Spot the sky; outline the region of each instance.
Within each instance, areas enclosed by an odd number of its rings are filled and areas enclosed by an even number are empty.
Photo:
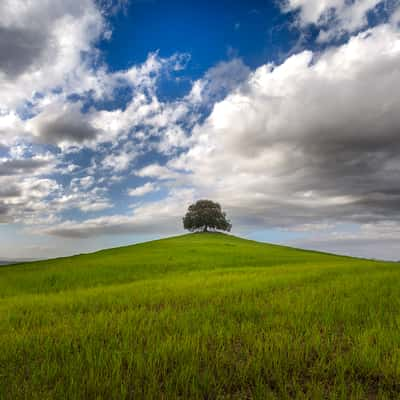
[[[45,258],[81,253],[184,233],[181,220],[191,202],[205,198],[219,202],[233,223],[232,234],[262,241],[364,257],[400,260],[400,0],[278,0],[274,1],[76,0],[1,0],[0,13],[0,259]]]

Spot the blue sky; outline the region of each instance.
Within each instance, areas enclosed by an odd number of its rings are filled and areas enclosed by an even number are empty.
[[[126,0],[39,1],[30,3],[7,0],[0,5],[0,235],[0,258],[40,258],[79,253],[182,233],[181,219],[190,203],[203,197],[219,201],[233,222],[233,234],[265,241],[368,257],[400,259],[399,186],[399,97],[396,90],[400,82],[400,10],[398,1],[358,0],[350,2],[342,0],[228,1],[207,2]]]
[[[215,2],[159,1],[141,1],[128,4],[124,12],[118,14],[110,20],[114,26],[111,41],[101,43],[101,48],[107,63],[114,70],[128,68],[133,64],[145,62],[149,53],[158,51],[161,57],[168,57],[174,53],[188,53],[192,61],[186,70],[189,77],[197,79],[217,63],[235,56],[242,58],[245,64],[253,69],[278,57],[283,52],[288,51],[298,35],[290,30],[287,16],[281,13],[278,3],[261,1],[245,2],[219,1]]]

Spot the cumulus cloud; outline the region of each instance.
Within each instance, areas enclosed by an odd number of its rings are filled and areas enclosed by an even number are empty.
[[[41,3],[5,0],[0,5],[0,167],[0,221],[33,224],[37,232],[63,237],[77,238],[120,233],[174,233],[180,231],[182,214],[186,206],[196,198],[208,197],[221,202],[239,232],[276,227],[303,233],[328,231],[325,242],[339,241],[332,228],[339,222],[350,222],[361,227],[358,233],[368,243],[373,228],[382,240],[396,241],[397,231],[400,192],[398,183],[400,168],[399,153],[400,99],[396,91],[400,84],[400,54],[399,9],[393,13],[388,22],[366,30],[368,15],[383,3],[377,0],[349,2],[342,0],[311,1],[287,0],[284,10],[296,12],[300,29],[313,25],[319,30],[319,41],[350,38],[340,45],[326,47],[320,52],[304,51],[293,55],[280,64],[264,64],[252,72],[239,58],[217,64],[196,81],[187,95],[172,101],[160,100],[157,88],[160,79],[181,70],[188,61],[188,55],[173,55],[165,59],[153,52],[144,63],[120,71],[111,72],[97,60],[96,40],[111,34],[104,15],[114,12],[115,2],[84,0],[79,2],[45,1]],[[133,174],[151,181],[128,190],[131,184],[121,190],[124,195],[139,197],[163,188],[170,194],[160,200],[134,205],[131,214],[112,213],[111,185],[127,183]],[[130,95],[123,107],[102,107],[102,101],[113,102],[121,89]],[[61,219],[67,209],[69,220]]]
[[[84,114],[80,111],[81,105],[78,103],[71,103],[67,104],[54,104],[45,108],[45,110],[33,118],[29,120],[27,124],[28,128],[39,142],[50,144],[77,143],[87,142],[95,139],[100,130],[95,128],[90,121],[90,114],[86,113]]]
[[[166,59],[159,57],[157,53],[150,54],[146,62],[123,71],[108,72],[105,66],[93,63],[99,54],[93,43],[104,35],[109,38],[110,32],[104,18],[107,13],[114,13],[124,2],[97,2],[85,0],[79,2],[45,1],[40,3],[8,0],[0,4],[0,117],[1,151],[10,156],[0,159],[0,176],[2,185],[10,185],[11,176],[19,175],[19,182],[0,193],[2,200],[2,215],[10,215],[11,220],[29,223],[54,222],[62,210],[77,209],[84,212],[100,211],[113,206],[101,186],[102,179],[86,176],[72,179],[68,186],[68,174],[81,175],[81,166],[73,163],[68,155],[77,154],[85,146],[100,155],[85,172],[102,174],[105,180],[116,182],[130,168],[138,153],[130,132],[138,125],[147,125],[153,131],[137,137],[138,148],[143,147],[148,135],[160,136],[158,129],[168,129],[175,132],[171,117],[177,119],[182,113],[177,106],[170,106],[159,102],[156,93],[156,82],[161,74],[181,69],[187,59],[187,55],[174,55]],[[132,89],[132,97],[125,110],[99,111],[95,108],[83,110],[83,100],[71,102],[70,95],[76,98],[94,101],[101,99],[114,101],[115,92],[122,88]],[[57,146],[62,152],[52,150],[53,156],[34,155],[46,144]],[[47,177],[52,173],[65,175],[64,184],[58,184],[56,179]],[[109,143],[106,153],[100,146],[104,143]],[[30,148],[24,144],[34,142]]]
[[[104,197],[102,192],[96,191],[87,192],[81,191],[73,191],[69,193],[65,193],[62,195],[55,198],[48,202],[49,207],[56,213],[63,210],[72,209],[78,209],[86,213],[91,212],[101,211],[112,207],[112,205],[108,199]]]
[[[202,78],[194,82],[191,91],[187,97],[188,101],[195,104],[201,104],[207,106],[212,105],[215,101],[220,100],[226,96],[230,92],[237,88],[247,78],[250,73],[250,69],[245,65],[241,59],[235,58],[227,62],[222,62],[209,69]]]
[[[29,68],[33,66],[40,57],[47,43],[47,38],[43,31],[39,31],[10,27],[11,28],[0,27],[0,70],[9,78],[15,78]]]
[[[114,172],[119,173],[126,171],[138,155],[134,147],[130,143],[126,143],[120,150],[111,152],[103,159],[102,164],[103,168],[114,171]]]
[[[53,223],[59,220],[59,212],[68,209],[78,209],[84,212],[100,211],[112,206],[102,189],[94,186],[95,182],[93,176],[86,176],[79,178],[72,178],[69,187],[59,184],[57,180],[49,177],[56,169],[56,159],[49,154],[28,158],[11,158],[0,160],[0,199],[4,210],[3,215],[6,211],[7,219],[2,218],[2,222],[21,222],[25,224],[34,224]]]
[[[99,144],[110,143],[114,145],[127,140],[137,126],[145,126],[145,131],[137,132],[136,139],[144,144],[149,137],[154,136],[160,141],[161,136],[165,137],[164,149],[173,146],[177,147],[183,142],[184,136],[176,122],[188,114],[188,108],[181,103],[173,104],[160,102],[156,94],[157,82],[161,74],[176,69],[181,62],[181,57],[174,55],[168,58],[161,58],[155,53],[151,53],[143,64],[133,66],[127,70],[107,73],[103,67],[96,70],[86,70],[84,74],[79,76],[75,86],[68,88],[71,77],[60,72],[61,91],[56,85],[54,92],[39,95],[30,101],[28,109],[28,118],[22,116],[13,109],[9,109],[0,103],[0,131],[3,145],[14,146],[18,141],[27,140],[42,144],[52,144],[63,149],[88,147],[95,149]],[[125,107],[111,110],[97,109],[95,105],[98,100],[114,101],[120,89],[131,91],[132,95]],[[94,102],[94,107],[85,108],[85,99]],[[69,95],[74,95],[79,101],[72,102]],[[24,87],[23,83],[15,82],[17,88]],[[84,65],[84,60],[76,60]]]
[[[7,211],[7,221],[2,222],[14,222],[26,224],[37,223],[40,219],[44,224],[44,220],[50,222],[56,219],[49,206],[48,203],[50,197],[57,194],[60,190],[60,185],[54,179],[50,179],[28,174],[28,176],[21,175],[16,182],[15,176],[0,176],[0,185],[5,188],[0,191],[0,201]]]
[[[383,0],[358,0],[354,1],[338,0],[287,0],[282,2],[282,9],[287,12],[297,12],[298,17],[297,21],[302,28],[312,24],[320,29],[318,40],[322,42],[326,42],[340,37],[347,33],[352,33],[364,28],[368,25],[368,14],[377,11],[378,5],[386,8],[390,8],[389,13],[393,11],[392,8],[395,7],[396,3],[391,4]]]
[[[144,195],[158,190],[159,188],[152,182],[148,182],[144,184],[144,185],[136,187],[137,188],[129,189],[128,192],[129,196],[135,197]]]
[[[50,167],[53,165],[54,159],[51,155],[45,155],[43,156],[37,156],[30,158],[12,158],[0,159],[0,177],[5,176],[27,174],[38,174],[48,172],[50,171]]]
[[[140,177],[148,177],[155,178],[161,180],[165,180],[178,179],[181,177],[181,173],[166,166],[163,166],[157,163],[153,163],[148,165],[141,169],[135,172],[136,175]]]
[[[85,188],[83,189],[88,189],[94,185],[95,184],[95,180],[93,176],[87,176],[77,179],[76,178],[71,181],[71,186],[80,187]]]
[[[68,186],[59,191],[58,195],[48,200],[48,207],[54,214],[58,214],[61,211],[75,209],[79,210],[85,213],[101,211],[112,207],[112,204],[108,198],[106,189],[99,186],[94,177],[90,175],[73,178],[70,182],[69,187]]]
[[[0,102],[2,107],[10,109],[32,98],[35,93],[42,93],[48,91],[57,86],[63,86],[64,90],[73,87],[83,87],[91,69],[82,57],[83,53],[89,53],[95,40],[99,38],[105,30],[105,22],[100,10],[92,0],[66,2],[61,0],[34,2],[28,2],[21,0],[5,0],[0,3]]]
[[[180,68],[186,59],[186,55],[173,55],[167,58],[160,58],[157,53],[150,53],[146,61],[142,64],[134,66],[126,70],[108,74],[104,78],[105,94],[112,97],[117,88],[129,88],[132,92],[132,96],[124,108],[119,108],[112,110],[102,110],[91,113],[91,122],[94,128],[103,132],[97,136],[97,143],[120,143],[134,139],[140,148],[153,149],[161,149],[166,152],[173,148],[181,146],[186,140],[186,136],[180,125],[182,121],[188,122],[190,108],[186,101],[168,102],[161,102],[157,95],[157,83],[162,75],[168,75]]]
[[[400,193],[397,189],[400,169],[398,135],[400,101],[396,90],[400,82],[400,33],[393,25],[385,24],[359,33],[341,46],[329,48],[318,54],[306,51],[293,55],[280,65],[266,64],[249,74],[242,82],[233,86],[227,97],[215,104],[210,115],[203,123],[195,125],[190,136],[186,136],[179,156],[173,157],[164,165],[153,163],[135,171],[136,176],[167,182],[173,189],[175,198],[190,187],[191,198],[207,196],[221,202],[236,226],[242,231],[271,227],[280,227],[296,231],[302,231],[345,221],[361,224],[383,223],[397,217]],[[68,221],[45,231],[50,234],[70,236],[79,235],[90,236],[102,233],[112,233],[150,231],[154,225],[147,218],[142,224],[141,215],[153,215],[154,207],[149,214],[135,210],[133,216],[117,215],[80,221]],[[158,228],[164,223],[172,224],[178,232],[183,208],[182,204],[169,215],[159,214]],[[132,190],[132,194],[140,195],[153,189],[154,182]],[[171,200],[165,199],[156,203],[158,210]]]
[[[400,34],[391,25],[382,25],[359,34],[340,47],[328,49],[319,55],[306,51],[292,56],[280,65],[264,65],[251,74],[247,82],[216,105],[206,122],[194,129],[190,149],[168,163],[166,167],[183,170],[201,195],[206,194],[221,201],[242,226],[290,226],[324,220],[346,219],[361,222],[392,218],[398,209],[399,144],[398,135],[400,101],[397,92],[400,81]]]
[[[11,148],[15,148],[21,140],[25,139],[29,135],[26,131],[25,126],[23,122],[17,114],[15,110],[8,112],[2,113],[1,106],[0,102],[0,150],[8,150]]]

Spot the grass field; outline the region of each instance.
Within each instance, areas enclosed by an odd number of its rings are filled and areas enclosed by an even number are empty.
[[[0,267],[0,399],[227,399],[400,399],[400,264],[361,260],[264,244],[225,235],[210,234],[193,234],[67,258]]]

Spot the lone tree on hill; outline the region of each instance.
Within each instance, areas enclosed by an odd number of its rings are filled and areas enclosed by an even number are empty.
[[[195,231],[201,231],[206,232],[210,229],[215,230],[230,231],[232,226],[230,222],[226,217],[225,212],[222,212],[221,205],[210,200],[198,200],[197,202],[189,206],[188,210],[183,220],[183,224],[184,228],[192,232]]]

